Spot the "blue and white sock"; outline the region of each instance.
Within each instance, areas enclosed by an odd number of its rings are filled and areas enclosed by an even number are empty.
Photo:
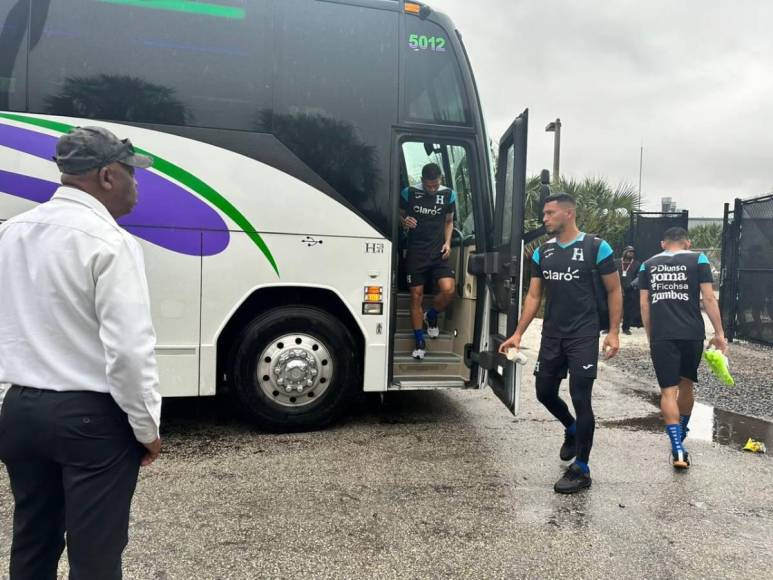
[[[680,452],[684,452],[685,450],[682,444],[682,430],[680,424],[666,424],[666,431],[669,437],[671,443],[672,451],[675,453]]]
[[[436,324],[439,313],[434,307],[431,307],[427,312],[426,314],[428,323],[433,326]]]
[[[572,436],[576,435],[577,427],[576,421],[575,421],[568,427],[567,427],[565,431],[566,435],[568,435]]]
[[[575,460],[574,463],[576,465],[586,474],[589,474],[590,471],[589,466],[587,463],[579,460]]]
[[[686,438],[689,431],[688,425],[691,415],[680,415],[680,425],[682,432],[682,442]]]
[[[415,339],[417,343],[417,344],[423,341],[424,341],[424,331],[421,329],[417,330],[414,330]]]

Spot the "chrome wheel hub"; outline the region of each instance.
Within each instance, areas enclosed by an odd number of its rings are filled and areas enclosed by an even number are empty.
[[[259,358],[257,368],[257,385],[270,399],[281,405],[291,407],[299,407],[310,404],[328,389],[333,372],[333,362],[328,349],[323,342],[311,336],[303,334],[287,334],[274,340],[266,346]]]

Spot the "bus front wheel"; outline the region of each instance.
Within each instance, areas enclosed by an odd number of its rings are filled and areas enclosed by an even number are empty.
[[[356,345],[350,332],[340,321],[324,310],[303,306],[292,306],[273,309],[257,317],[246,326],[239,339],[232,360],[233,391],[240,407],[259,428],[278,432],[321,429],[340,417],[357,394],[361,383],[360,363]]]

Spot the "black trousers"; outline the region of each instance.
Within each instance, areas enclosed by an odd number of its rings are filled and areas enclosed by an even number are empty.
[[[626,330],[632,327],[642,327],[639,297],[639,292],[630,288],[623,292],[623,315],[622,328]]]
[[[15,502],[10,565],[10,580],[55,580],[58,563],[66,542],[71,580],[109,580],[122,578],[121,555],[127,544],[130,506],[144,449],[135,439],[126,415],[109,395],[84,391],[62,393],[17,386],[13,386],[7,393],[0,412],[0,460],[6,465]]]

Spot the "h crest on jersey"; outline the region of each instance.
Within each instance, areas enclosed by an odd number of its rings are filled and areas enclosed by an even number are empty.
[[[573,254],[571,260],[574,261],[584,262],[584,257],[583,248],[581,247],[576,247],[574,248],[573,249]]]

